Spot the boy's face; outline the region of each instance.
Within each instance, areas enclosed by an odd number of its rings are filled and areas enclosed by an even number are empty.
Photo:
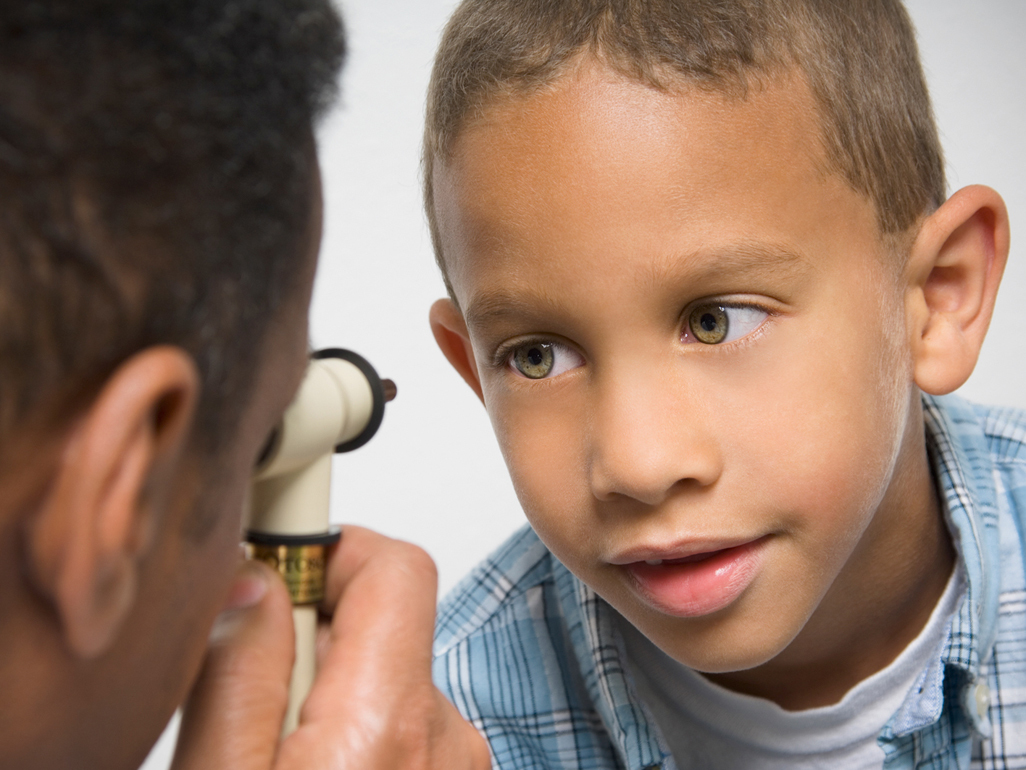
[[[884,251],[871,205],[825,168],[812,101],[802,83],[781,77],[741,101],[695,89],[663,94],[588,63],[547,91],[495,105],[462,132],[451,161],[439,167],[433,179],[442,249],[472,350],[470,381],[477,380],[520,500],[538,535],[559,559],[670,655],[699,671],[724,672],[755,667],[788,651],[798,663],[854,630],[851,610],[897,574],[905,509],[924,506],[907,459],[923,441],[909,358],[901,274]]]

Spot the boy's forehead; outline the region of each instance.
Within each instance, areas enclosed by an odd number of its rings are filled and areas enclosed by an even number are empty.
[[[794,73],[782,73],[740,98],[691,86],[668,92],[637,83],[596,64],[581,67],[545,91],[496,103],[462,131],[449,161],[436,164],[433,177],[435,211],[446,265],[458,301],[465,310],[470,277],[483,255],[501,263],[528,252],[573,252],[615,242],[618,235],[633,231],[638,251],[666,253],[668,263],[685,253],[746,251],[802,255],[811,229],[852,226],[852,215],[877,235],[872,206],[836,174],[829,173],[822,148],[820,125],[813,99],[803,80]],[[795,209],[807,205],[822,209],[825,216],[803,216]],[[638,228],[639,218],[655,225],[644,232]],[[688,236],[667,247],[686,228]],[[829,203],[843,204],[831,216]]]
[[[575,172],[583,168],[617,179],[649,159],[664,164],[675,145],[688,154],[702,153],[713,162],[702,168],[692,165],[688,179],[665,180],[675,188],[702,183],[699,172],[717,174],[729,170],[736,156],[743,155],[756,161],[770,146],[796,160],[813,161],[815,165],[825,167],[818,116],[811,93],[798,72],[784,72],[753,87],[741,97],[683,82],[673,90],[661,90],[625,77],[589,59],[542,91],[498,99],[465,126],[456,142],[447,166],[461,175],[461,183],[491,183],[497,172],[526,172],[532,170],[530,161],[546,155],[546,160],[561,159],[566,163],[532,167],[539,172],[531,181],[566,186],[587,178]]]

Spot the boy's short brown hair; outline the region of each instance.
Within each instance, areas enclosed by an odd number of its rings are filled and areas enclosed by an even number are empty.
[[[902,236],[947,196],[942,153],[911,21],[900,0],[505,0],[463,0],[446,27],[435,62],[428,94],[424,149],[426,205],[436,256],[450,294],[433,204],[432,175],[435,162],[448,159],[460,132],[497,98],[526,95],[555,81],[583,55],[590,54],[623,75],[664,91],[683,82],[741,98],[761,80],[786,70],[797,70],[809,85],[819,112],[828,170],[841,174],[855,190],[873,201],[883,236]]]

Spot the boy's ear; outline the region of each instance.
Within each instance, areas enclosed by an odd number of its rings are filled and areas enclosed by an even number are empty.
[[[447,359],[483,403],[484,397],[467,327],[461,312],[450,299],[439,299],[431,307],[429,316],[432,332],[439,347]]]
[[[1005,204],[997,192],[985,186],[970,186],[958,191],[926,219],[913,245],[908,262],[908,310],[910,314],[915,381],[924,392],[937,395],[948,393],[960,387],[973,372],[992,314],[997,292],[1009,251],[1009,223]]]
[[[84,658],[98,657],[111,646],[135,601],[141,563],[151,546],[164,500],[175,483],[200,389],[199,377],[191,357],[179,348],[163,346],[146,349],[123,363],[106,382],[101,391],[70,431],[46,495],[27,523],[28,556],[35,583],[55,609],[67,647],[74,655]]]

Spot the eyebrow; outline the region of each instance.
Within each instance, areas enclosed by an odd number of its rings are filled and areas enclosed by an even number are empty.
[[[684,254],[671,254],[663,261],[652,266],[648,276],[640,277],[655,286],[664,286],[668,284],[695,283],[704,285],[714,281],[717,274],[722,273],[734,280],[743,278],[761,280],[786,277],[796,280],[802,279],[813,270],[813,262],[800,253],[783,245],[758,242],[740,242],[721,248]],[[543,313],[546,306],[556,309],[560,306],[555,296],[542,287],[533,287],[530,293],[513,293],[501,290],[486,292],[475,297],[465,310],[464,317],[469,328],[479,328],[507,317],[522,317]]]
[[[554,307],[556,303],[543,291],[530,293],[531,300],[526,300],[521,294],[514,294],[502,291],[484,293],[479,296],[467,307],[464,316],[468,328],[479,328],[507,317],[531,315],[539,312],[539,306],[550,305]]]
[[[770,278],[784,276],[794,278],[803,277],[813,270],[813,262],[799,252],[787,246],[774,243],[741,241],[728,246],[682,254],[671,255],[661,264],[654,266],[648,279],[661,284],[668,280],[692,283],[705,283],[720,273],[735,278]]]

